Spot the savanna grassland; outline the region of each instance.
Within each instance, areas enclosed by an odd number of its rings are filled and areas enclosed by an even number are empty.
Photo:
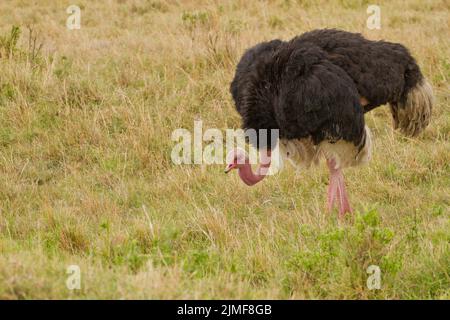
[[[0,299],[63,298],[235,298],[450,299],[450,95],[450,3],[446,1],[375,1],[381,8],[381,30],[369,30],[366,26],[368,0],[316,1],[275,0],[271,1],[160,1],[118,0],[100,1],[2,0],[0,4]],[[253,188],[246,187],[235,174],[223,175],[223,166],[174,165],[171,160],[172,130],[179,128],[193,129],[194,119],[201,119],[205,128],[237,128],[241,125],[228,90],[237,61],[246,48],[262,40],[280,38],[285,40],[311,29],[331,27],[363,33],[366,37],[404,43],[410,49],[434,87],[436,99],[431,126],[418,138],[406,138],[392,129],[390,112],[386,106],[367,114],[366,121],[374,136],[374,154],[370,165],[346,170],[346,179],[355,214],[343,220],[325,212],[327,173],[325,164],[308,171],[296,172],[290,167]],[[81,7],[81,30],[66,29],[67,7],[73,3]],[[68,265],[79,265],[81,272],[81,289],[69,290],[66,286]],[[366,284],[369,265],[379,265],[381,272],[381,290],[369,290]]]

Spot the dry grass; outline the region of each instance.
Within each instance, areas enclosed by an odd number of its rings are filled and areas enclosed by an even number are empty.
[[[449,111],[450,47],[450,8],[447,1],[378,1],[382,10],[382,29],[371,31],[365,28],[367,0],[317,1],[187,1],[79,0],[82,11],[82,30],[70,31],[65,28],[67,1],[10,0],[0,3],[0,181],[0,298],[320,298],[371,299],[450,298],[450,195],[450,115]],[[170,160],[172,129],[184,127],[192,130],[194,118],[201,117],[206,127],[237,128],[240,124],[227,89],[242,50],[258,41],[275,38],[287,39],[306,30],[331,26],[362,33],[369,38],[401,42],[410,48],[434,87],[437,99],[431,126],[419,139],[407,139],[392,130],[388,108],[379,108],[366,117],[375,137],[374,158],[368,167],[349,169],[346,177],[356,215],[342,222],[325,212],[326,170],[322,167],[297,174],[289,169],[249,190],[237,178],[223,175],[221,166],[175,166]],[[81,266],[82,290],[69,291],[66,287],[66,267],[72,263]],[[366,288],[366,268],[373,263],[382,269],[382,289],[371,291]],[[10,35],[12,25],[20,26],[22,33],[16,45]],[[29,45],[28,24],[37,36],[35,45]]]

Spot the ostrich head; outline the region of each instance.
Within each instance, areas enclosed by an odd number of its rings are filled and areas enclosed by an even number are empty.
[[[265,152],[260,152],[261,163],[255,173],[252,170],[249,159],[246,154],[244,150],[237,148],[228,153],[227,158],[227,165],[225,169],[225,173],[227,173],[234,169],[238,169],[239,175],[242,181],[249,186],[253,185],[264,179],[268,172],[270,165],[270,159],[271,153],[270,149]]]
[[[236,148],[228,153],[227,158],[226,156],[227,162],[227,166],[225,169],[225,173],[227,173],[234,169],[238,169],[242,168],[247,165],[249,165],[249,160],[244,150],[240,149],[241,148]]]

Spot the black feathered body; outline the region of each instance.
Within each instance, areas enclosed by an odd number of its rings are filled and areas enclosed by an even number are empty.
[[[366,144],[366,138],[371,136],[364,124],[364,113],[382,104],[390,103],[395,121],[398,114],[403,115],[403,126],[408,127],[411,134],[415,134],[427,125],[431,108],[432,96],[414,59],[403,45],[381,41],[372,41],[364,39],[361,35],[337,30],[313,30],[286,42],[275,40],[258,44],[245,52],[238,65],[230,89],[238,111],[241,115],[244,129],[279,129],[281,141],[310,141],[315,147],[324,142],[331,144],[341,141],[353,144],[358,153]],[[275,141],[255,141],[256,147],[274,147]],[[365,107],[360,104],[362,96],[369,102]],[[398,113],[399,106],[407,111],[402,113]],[[422,94],[410,95],[415,90]],[[409,105],[411,110],[404,108]]]
[[[342,69],[327,58],[327,53],[315,45],[308,44],[299,46],[297,41],[283,42],[279,40],[259,44],[246,52],[237,67],[236,75],[231,85],[231,91],[238,111],[242,117],[244,129],[279,129],[281,139],[300,139],[312,137],[313,143],[317,144],[324,140],[336,141],[342,139],[359,145],[364,131],[364,113],[359,103],[359,93],[350,76]],[[257,147],[265,147],[265,141],[257,141]]]
[[[406,94],[421,81],[423,77],[415,60],[411,55],[406,47],[400,44],[383,41],[375,41],[367,40],[360,34],[331,29],[311,31],[291,40],[298,47],[313,45],[319,47],[327,53],[327,59],[345,71],[353,80],[360,96],[365,97],[369,103],[365,108],[365,112],[387,103],[396,103],[406,99]]]

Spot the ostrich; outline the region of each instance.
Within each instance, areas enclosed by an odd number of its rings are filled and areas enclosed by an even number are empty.
[[[275,40],[261,43],[247,50],[238,64],[230,89],[236,108],[242,119],[242,129],[279,129],[279,141],[257,138],[249,142],[260,151],[264,163],[254,174],[244,151],[236,150],[230,151],[225,172],[237,169],[242,180],[248,185],[253,185],[264,179],[270,166],[271,152],[278,142],[282,156],[300,165],[307,167],[325,157],[330,173],[327,202],[330,211],[337,201],[340,216],[352,211],[344,184],[343,168],[364,164],[370,160],[372,142],[371,133],[364,121],[364,113],[384,104],[389,104],[393,119],[393,125],[406,135],[417,136],[429,124],[433,100],[432,88],[422,74],[415,60],[403,45],[384,41],[369,41],[359,34],[332,29],[310,31],[288,41]]]

